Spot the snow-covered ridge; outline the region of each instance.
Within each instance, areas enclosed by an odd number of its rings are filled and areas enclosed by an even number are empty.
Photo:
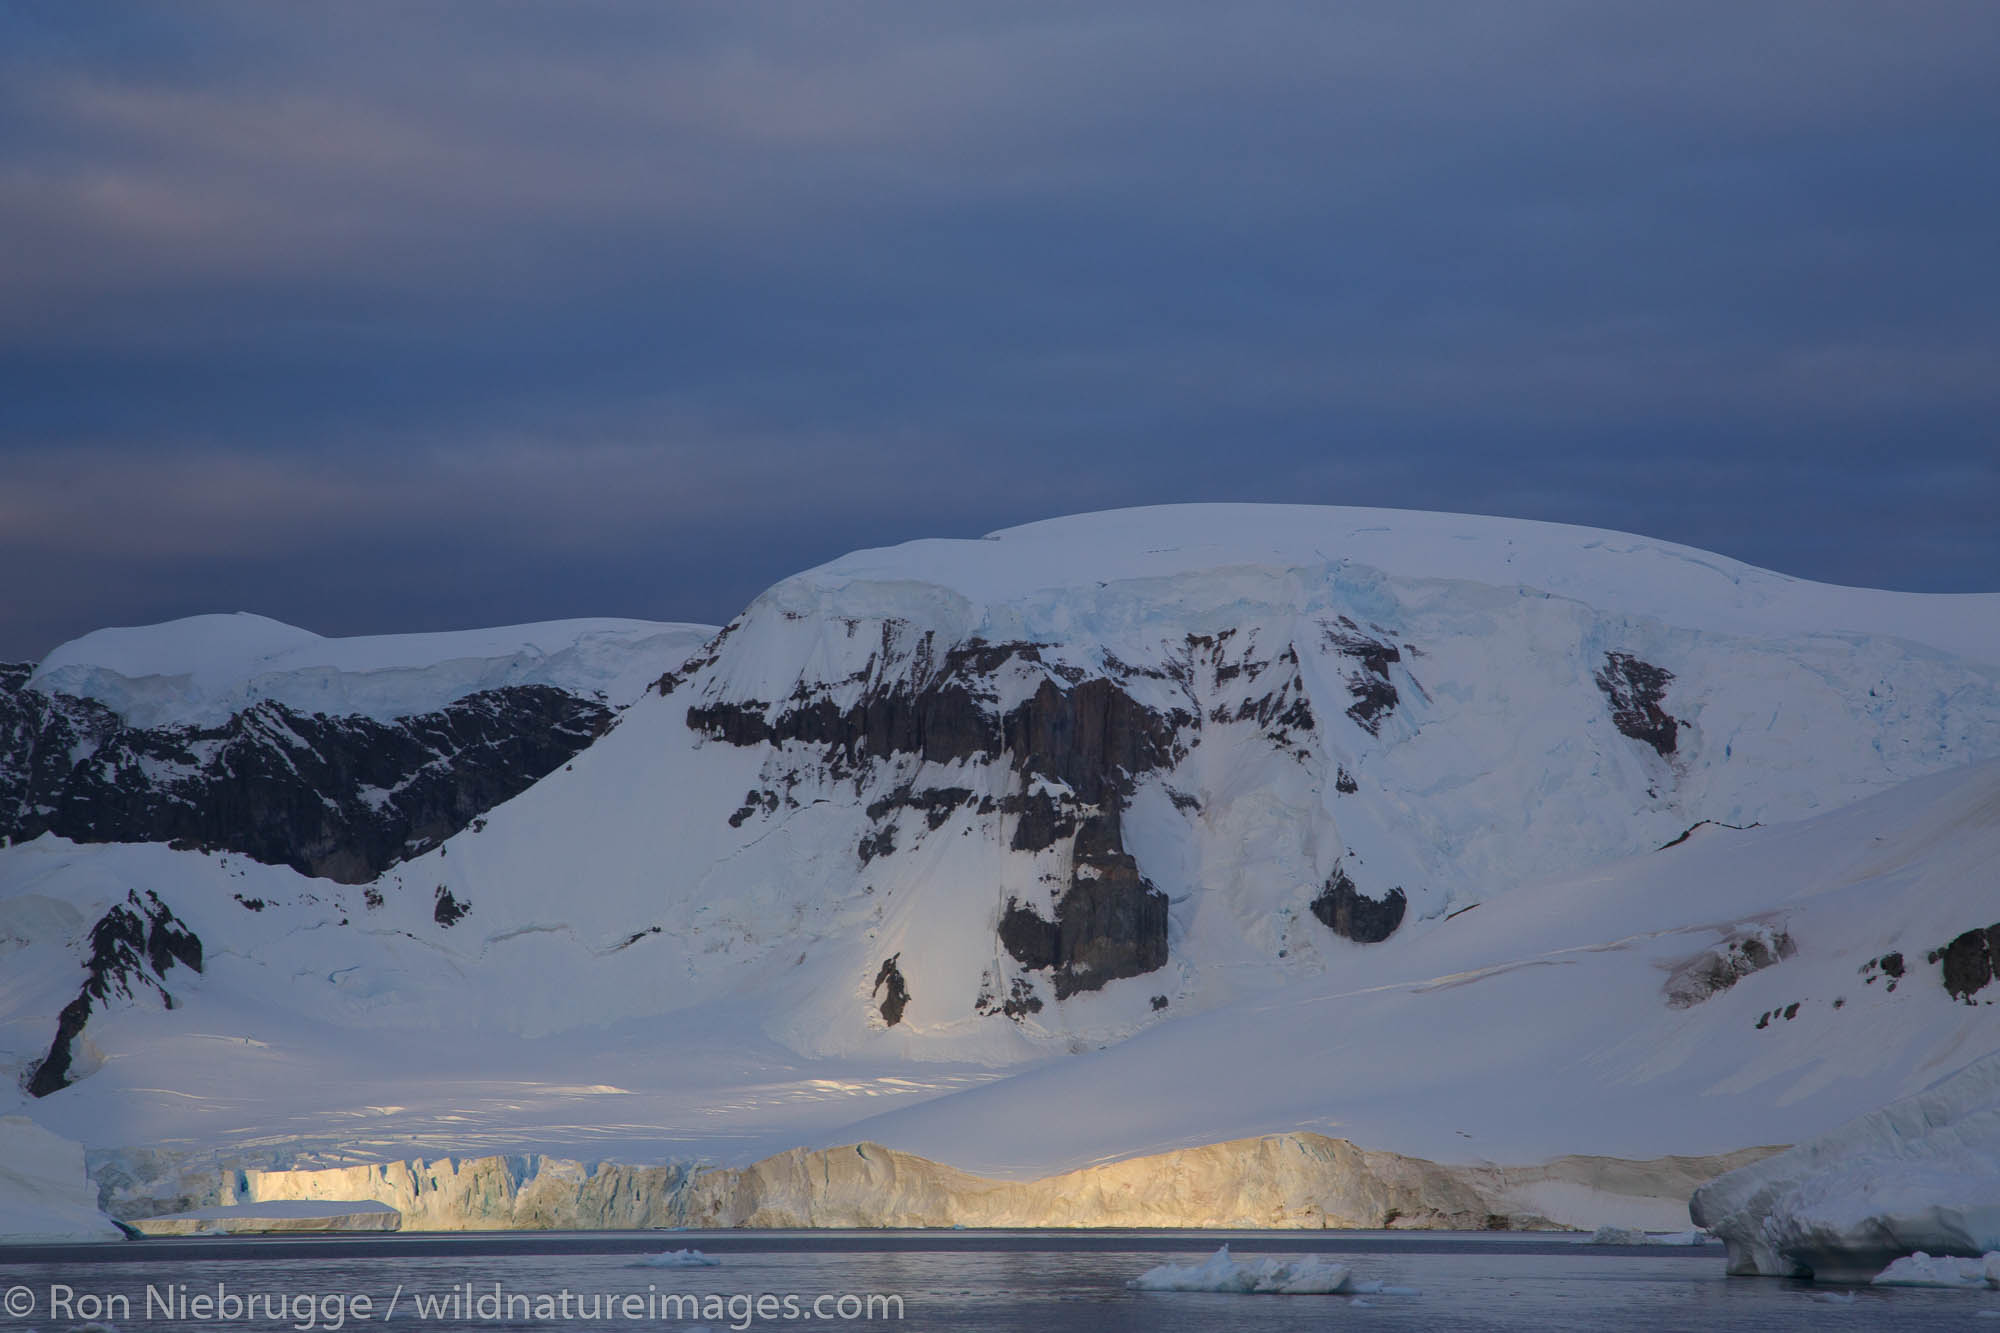
[[[843,590],[845,603],[854,605],[863,585],[878,584],[889,599],[907,599],[911,585],[928,585],[973,603],[1015,603],[1030,638],[1038,602],[1054,614],[1067,599],[1055,595],[1095,585],[1254,569],[1316,571],[1337,577],[1350,566],[1407,579],[1454,580],[1525,589],[1582,602],[1598,610],[1707,630],[1751,635],[1864,633],[1909,639],[1953,655],[2000,664],[2000,594],[1920,594],[1820,584],[1779,574],[1695,548],[1603,529],[1509,518],[1372,508],[1246,504],[1191,504],[1137,508],[1062,517],[1000,530],[980,540],[925,540],[849,554],[791,579],[772,592],[789,603],[805,590]]]
[[[588,618],[449,632],[329,638],[260,615],[242,613],[193,616],[152,626],[100,629],[59,646],[46,656],[27,682],[33,690],[98,699],[134,726],[215,725],[261,700],[272,700],[302,712],[390,719],[431,711],[468,694],[512,685],[545,684],[623,705],[714,633],[713,626],[625,619]]]
[[[1639,538],[1454,516],[1217,506],[1087,516],[995,536],[858,554],[781,583],[697,651],[648,666],[659,687],[583,728],[525,784],[489,785],[470,748],[523,775],[506,736],[552,731],[527,713],[470,747],[452,718],[388,738],[288,723],[228,765],[133,744],[93,762],[107,816],[151,760],[208,774],[186,808],[270,805],[265,760],[300,770],[278,857],[190,855],[153,836],[100,847],[109,818],[0,851],[0,950],[10,950],[0,1061],[23,1075],[70,1037],[76,1077],[34,1108],[99,1150],[170,1141],[222,1146],[284,1133],[294,1146],[442,1155],[609,1152],[601,1136],[739,1165],[792,1147],[865,1142],[1016,1180],[1239,1137],[1317,1129],[1432,1162],[1710,1154],[1803,1140],[1994,1047],[1990,867],[2000,851],[2000,664],[1984,653],[1995,601],[1820,588]],[[73,1032],[88,938],[138,887],[203,943],[203,970],[141,975]],[[407,813],[357,869],[323,874],[317,814],[349,754],[408,750],[409,763],[352,789],[342,827],[374,829],[411,772],[450,760],[438,801]],[[73,738],[52,724],[35,747],[53,789],[75,787]],[[1521,1185],[1552,1218],[1578,1185],[1558,1177]],[[1189,1099],[1189,1070],[1230,1099]],[[64,725],[105,710],[71,698]]]

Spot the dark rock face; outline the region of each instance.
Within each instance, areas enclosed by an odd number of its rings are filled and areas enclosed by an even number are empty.
[[[546,685],[515,686],[466,696],[438,711],[384,722],[364,717],[305,714],[266,700],[214,727],[134,728],[93,700],[26,689],[27,668],[0,671],[0,836],[21,841],[49,831],[78,842],[171,842],[188,849],[231,851],[343,883],[362,883],[407,857],[427,851],[573,757],[609,728],[615,716],[607,706]]]
[[[1011,956],[1024,967],[1033,970],[1046,970],[1055,967],[1061,955],[1059,927],[1015,899],[1010,898],[1000,921],[998,932],[1002,945]]]
[[[435,923],[441,927],[450,928],[469,913],[470,905],[457,899],[446,886],[438,885],[436,892],[433,917]]]
[[[1045,790],[1037,790],[1031,793],[1003,798],[998,807],[1003,814],[1014,816],[1017,821],[1009,844],[1011,850],[1032,852],[1043,850],[1076,835],[1077,821],[1074,802],[1061,802]]]
[[[1070,885],[1056,902],[1053,922],[1013,899],[1009,902],[998,929],[1002,945],[1025,969],[1051,970],[1058,1000],[1082,991],[1101,989],[1109,981],[1154,971],[1168,961],[1168,899],[1139,874],[1136,862],[1121,846],[1115,814],[1101,814],[1088,819],[1075,839],[1075,870]]]
[[[1377,943],[1389,938],[1400,925],[1407,907],[1406,896],[1399,886],[1380,899],[1372,899],[1361,894],[1343,867],[1336,866],[1327,883],[1310,905],[1314,915],[1336,933],[1358,943]]]
[[[1977,1003],[1974,997],[2000,974],[2000,922],[1989,927],[1966,931],[1929,956],[1930,961],[1942,964],[1942,985],[1953,997],[1969,1004]]]
[[[135,990],[152,989],[169,1010],[176,1004],[164,984],[165,974],[177,963],[199,974],[203,969],[202,942],[149,890],[143,898],[132,890],[123,904],[111,908],[90,931],[91,954],[84,965],[86,975],[78,996],[63,1008],[49,1053],[36,1065],[25,1086],[30,1095],[41,1098],[70,1085],[74,1040],[80,1035],[94,1009],[115,995],[128,1000],[135,998]]]
[[[1045,1006],[1027,978],[1012,977],[1009,995],[1003,1000],[996,997],[993,991],[992,977],[989,972],[984,978],[980,994],[974,1004],[974,1012],[982,1014],[998,1013],[1019,1023],[1027,1015],[1040,1012]]]
[[[1893,993],[1906,972],[1906,962],[1902,953],[1898,950],[1864,962],[1859,971],[1865,983],[1871,985],[1881,976],[1887,976],[1886,991]]]
[[[1167,903],[1121,846],[1119,814],[1139,775],[1172,764],[1180,754],[1177,732],[1197,722],[1188,710],[1156,711],[1135,701],[1116,680],[1045,663],[1037,645],[970,640],[940,652],[931,633],[922,634],[907,672],[878,679],[876,662],[889,658],[891,629],[885,627],[883,650],[857,678],[870,683],[845,707],[802,686],[780,707],[757,701],[716,701],[689,707],[686,725],[715,740],[739,746],[796,744],[810,747],[830,774],[863,783],[883,764],[904,758],[945,764],[981,757],[1003,761],[1020,779],[1022,790],[991,807],[1014,820],[1011,848],[1032,853],[1072,841],[1072,880],[1054,904],[1054,921],[1011,901],[999,925],[1002,946],[1028,970],[1052,970],[1057,999],[1163,966],[1167,955]],[[897,813],[918,810],[931,831],[977,799],[969,787],[915,789],[905,783],[865,807],[873,827],[856,849],[863,863],[896,851]],[[992,673],[1010,662],[1033,664],[1047,673],[1028,697],[1004,713],[993,707]],[[1031,990],[986,1005],[1014,1016],[1040,1007]],[[763,803],[748,799],[737,815],[754,818]]]
[[[1605,665],[1595,675],[1595,681],[1608,702],[1615,727],[1624,735],[1652,746],[1662,758],[1670,758],[1676,751],[1679,722],[1660,707],[1668,684],[1675,678],[1670,671],[1644,662],[1630,654],[1616,651],[1605,653]]]
[[[818,748],[835,775],[852,775],[874,761],[910,756],[938,764],[1006,753],[1017,772],[1038,773],[1069,785],[1082,803],[1097,805],[1113,792],[1128,789],[1132,777],[1171,762],[1176,721],[1192,721],[1191,716],[1162,716],[1140,705],[1108,678],[1091,678],[1066,687],[1045,679],[1034,695],[1001,716],[986,710],[989,697],[979,678],[1010,655],[1039,662],[1039,651],[1031,644],[993,645],[974,639],[946,653],[939,671],[918,684],[899,678],[879,683],[846,709],[827,698],[796,700],[773,714],[768,703],[724,701],[690,707],[686,725],[712,738],[739,746],[796,742]]]
[[[1323,626],[1327,644],[1358,663],[1360,669],[1350,674],[1347,681],[1349,692],[1355,701],[1346,711],[1348,716],[1372,735],[1378,735],[1383,719],[1400,703],[1400,694],[1390,679],[1389,665],[1401,661],[1401,651],[1394,643],[1364,634],[1355,622],[1344,616],[1338,619],[1338,627]]]
[[[878,971],[872,993],[883,995],[880,1011],[886,1025],[892,1027],[899,1023],[911,996],[899,967],[900,953],[885,960]]]
[[[870,803],[866,811],[870,820],[879,821],[902,809],[914,809],[923,814],[927,827],[934,831],[942,826],[958,808],[975,802],[975,795],[970,789],[962,787],[931,788],[916,792],[906,785],[889,796]]]

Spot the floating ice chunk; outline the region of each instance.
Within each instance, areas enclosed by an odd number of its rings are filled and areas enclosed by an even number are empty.
[[[1651,1233],[1637,1229],[1613,1226],[1602,1226],[1593,1233],[1590,1243],[1602,1245],[1698,1245],[1706,1243],[1709,1238],[1708,1233],[1699,1229],[1679,1232]]]
[[[1335,1294],[1352,1292],[1350,1268],[1322,1257],[1307,1257],[1295,1260],[1266,1259],[1254,1261],[1233,1260],[1226,1244],[1204,1262],[1194,1265],[1161,1264],[1127,1283],[1128,1287],[1141,1290],[1223,1292],[1253,1294]]]
[[[2000,1288],[2000,1252],[1991,1252],[1980,1258],[1935,1256],[1919,1251],[1906,1257],[1897,1259],[1872,1279],[1872,1284],[1880,1286],[1914,1286],[1960,1288]]]
[[[1809,1298],[1816,1302],[1828,1304],[1853,1304],[1857,1299],[1856,1293],[1849,1291],[1808,1292]]]
[[[721,1261],[696,1249],[682,1249],[643,1257],[630,1266],[634,1267],[669,1268],[702,1267],[720,1266]]]

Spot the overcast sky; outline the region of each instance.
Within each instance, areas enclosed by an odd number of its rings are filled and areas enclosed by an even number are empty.
[[[0,659],[30,659],[85,629],[240,608],[343,635],[604,614],[721,622],[776,578],[852,549],[1098,508],[1211,498],[1385,505],[1558,519],[1671,538],[1814,579],[1939,591],[2000,589],[2000,5],[1990,0],[1371,3],[1002,3],[94,4],[0,1]]]

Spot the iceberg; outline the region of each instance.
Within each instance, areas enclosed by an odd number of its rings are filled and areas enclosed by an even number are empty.
[[[630,1266],[634,1267],[663,1268],[711,1267],[720,1265],[720,1259],[709,1256],[697,1249],[681,1249],[643,1257]]]
[[[1191,1265],[1162,1264],[1129,1281],[1127,1286],[1136,1290],[1216,1292],[1251,1294],[1344,1294],[1352,1292],[1351,1269],[1328,1258],[1312,1256],[1293,1260],[1264,1259],[1254,1261],[1233,1259],[1226,1244],[1202,1263]]]
[[[1930,1255],[1920,1251],[1895,1261],[1872,1279],[1872,1285],[1987,1289],[2000,1288],[2000,1252],[1988,1253],[1978,1258]]]
[[[1974,1261],[2000,1248],[2000,1053],[1982,1057],[1929,1087],[1780,1154],[1722,1176],[1696,1191],[1689,1207],[1694,1220],[1726,1242],[1731,1274],[1797,1276],[1862,1284],[1917,1254]]]
[[[1615,1226],[1601,1226],[1593,1233],[1590,1243],[1600,1245],[1699,1245],[1708,1242],[1709,1236],[1701,1230],[1654,1233],[1638,1229]]]

